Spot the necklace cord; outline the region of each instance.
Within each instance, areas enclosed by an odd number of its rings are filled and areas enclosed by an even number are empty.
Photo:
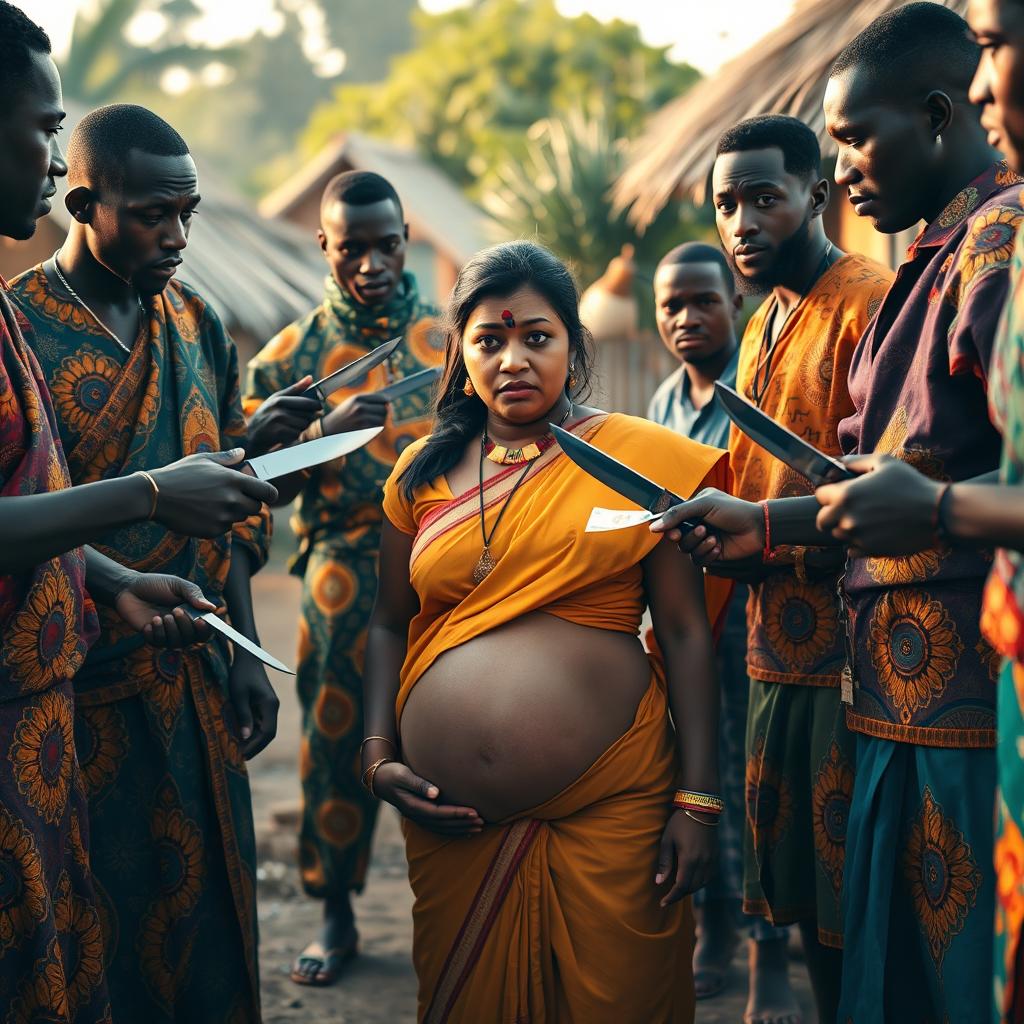
[[[481,442],[479,466],[479,504],[481,533],[485,551],[489,550],[490,544],[512,499],[534,464],[533,460],[528,462],[525,468],[516,481],[501,508],[489,534],[486,529],[485,516],[484,487],[484,478],[483,473],[488,437],[486,423],[481,436]],[[573,404],[570,400],[569,405],[559,423],[559,427],[565,423],[573,409]]]
[[[791,317],[823,275],[832,266],[831,257],[834,248],[832,242],[828,241],[822,259],[814,276],[801,294],[799,300],[788,312],[781,326],[774,342],[771,341],[778,304],[778,300],[773,297],[772,307],[766,318],[760,342],[754,376],[750,390],[750,397],[758,407],[765,396],[770,382],[773,370],[773,359],[778,341]],[[762,380],[762,370],[765,374]]]

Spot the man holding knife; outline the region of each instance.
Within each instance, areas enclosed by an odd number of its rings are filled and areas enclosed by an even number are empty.
[[[366,632],[375,594],[383,483],[402,450],[430,430],[430,386],[394,396],[407,379],[441,363],[441,336],[434,326],[435,310],[420,297],[415,277],[405,269],[408,232],[398,194],[386,179],[368,172],[347,172],[327,183],[321,205],[320,245],[329,268],[323,304],[272,339],[250,363],[243,406],[250,418],[274,392],[301,381],[303,390],[326,400],[327,412],[304,432],[303,438],[383,425],[383,432],[361,451],[281,486],[280,504],[300,494],[292,522],[301,544],[290,570],[303,578],[297,687],[304,714],[300,764],[304,802],[299,856],[305,892],[324,900],[324,924],[320,935],[298,955],[291,976],[297,984],[331,985],[358,948],[351,893],[363,889],[378,804],[361,787],[357,757],[363,734],[361,678]],[[331,376],[361,356],[372,362],[383,355],[389,345],[388,356],[355,380],[345,370],[339,379]]]
[[[991,940],[993,915],[992,828],[995,764],[994,676],[999,661],[980,633],[981,594],[989,563],[982,552],[952,547],[938,528],[929,548],[908,557],[852,557],[845,585],[854,614],[848,724],[857,735],[857,772],[848,824],[844,901],[846,936],[839,1020],[861,1021],[918,1019],[987,1020],[991,981]],[[959,481],[997,468],[1001,442],[987,415],[985,378],[1007,285],[1014,236],[1021,220],[1021,181],[990,149],[966,94],[980,56],[961,18],[938,4],[910,4],[878,19],[838,57],[825,94],[826,126],[839,147],[836,177],[859,212],[887,234],[927,221],[854,356],[849,380],[856,411],[839,428],[845,452],[885,452],[940,481]],[[818,501],[808,497],[749,504],[715,492],[678,507],[659,528],[673,532],[683,516],[704,521],[681,541],[701,561],[755,556],[785,544],[836,543],[830,532],[815,529]],[[888,500],[899,505],[906,493],[894,489]]]

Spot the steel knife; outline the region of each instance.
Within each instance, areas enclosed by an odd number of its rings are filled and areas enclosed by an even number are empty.
[[[229,625],[212,612],[200,613],[190,605],[183,604],[178,606],[183,610],[194,620],[202,620],[229,639],[237,646],[243,649],[267,665],[283,673],[294,675],[294,671]]]
[[[332,393],[342,387],[355,384],[371,370],[387,359],[397,349],[403,338],[399,336],[386,342],[375,349],[354,360],[311,385],[302,393],[304,397],[317,397],[322,403]]]
[[[610,488],[651,513],[658,515],[675,505],[682,503],[684,499],[647,478],[584,440],[554,424],[549,425],[566,455],[583,470]],[[675,527],[685,533],[695,528],[699,524],[684,520]]]
[[[374,427],[315,439],[248,460],[242,465],[249,467],[257,478],[265,481],[284,476],[342,457],[364,446],[382,431],[384,427]]]
[[[418,372],[391,383],[374,393],[383,397],[388,401],[393,401],[398,398],[416,391],[424,387],[432,386],[441,376],[442,369],[439,365]]]
[[[839,460],[825,454],[784,426],[778,423],[728,385],[716,380],[714,386],[716,394],[730,420],[745,434],[771,454],[798,472],[816,486],[855,478],[857,474],[850,470]]]

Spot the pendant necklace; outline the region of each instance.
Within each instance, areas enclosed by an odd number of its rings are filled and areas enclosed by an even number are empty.
[[[62,286],[75,302],[91,315],[98,325],[127,355],[131,355],[131,349],[122,342],[120,338],[109,328],[85,302],[71,286],[59,266],[58,258],[61,253],[60,249],[54,254],[52,262],[55,272]],[[145,309],[141,296],[136,293],[140,314],[140,329],[144,321]]]
[[[502,447],[502,451],[517,457],[506,460],[492,459],[507,464],[526,463],[525,467],[515,482],[499,511],[491,531],[487,531],[485,519],[484,484],[484,461],[500,448],[488,440],[486,425],[481,437],[479,468],[479,507],[481,532],[483,543],[483,550],[472,572],[473,585],[479,585],[495,569],[496,563],[490,552],[490,546],[506,510],[515,494],[528,475],[536,459],[554,443],[554,435],[548,434],[539,441],[521,448],[510,450]],[[573,406],[572,401],[559,422],[559,427],[564,424],[572,412]],[[542,448],[539,443],[547,438],[551,437],[551,441]]]

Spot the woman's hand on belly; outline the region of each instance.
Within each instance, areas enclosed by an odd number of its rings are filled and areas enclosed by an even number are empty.
[[[373,779],[373,790],[376,795],[396,807],[402,815],[427,830],[451,837],[464,836],[480,832],[484,824],[476,810],[468,807],[437,803],[440,792],[437,786],[415,774],[404,764],[397,762],[386,762],[378,768]]]
[[[660,886],[675,875],[671,890],[661,899],[661,906],[665,907],[702,888],[713,876],[717,862],[717,837],[713,826],[703,824],[690,818],[682,810],[676,810],[668,820],[661,839],[655,885]]]

